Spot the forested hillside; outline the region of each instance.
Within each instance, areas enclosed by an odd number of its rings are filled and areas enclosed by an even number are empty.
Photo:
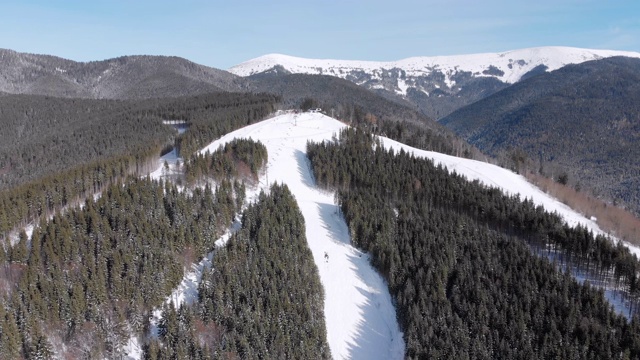
[[[31,181],[44,175],[59,172],[97,160],[101,160],[120,155],[134,153],[141,148],[161,148],[172,145],[173,131],[156,118],[139,114],[136,110],[137,104],[130,102],[100,100],[66,99],[37,96],[13,95],[0,98],[0,125],[3,130],[0,134],[0,189]]]
[[[117,358],[130,333],[144,333],[148,323],[148,313],[161,302],[182,277],[184,263],[190,254],[202,254],[213,247],[213,242],[229,224],[237,208],[229,184],[213,193],[211,188],[195,189],[189,194],[178,191],[175,185],[144,180],[130,180],[125,184],[117,183],[109,187],[98,200],[87,199],[82,209],[71,209],[36,227],[30,239],[23,232],[15,245],[1,251],[1,264],[2,298],[0,305],[4,318],[3,330],[0,339],[0,350],[5,358],[40,358],[65,345],[64,356]]]
[[[603,276],[613,276],[638,307],[638,260],[626,248],[600,236],[596,237],[585,229],[567,227],[559,217],[516,197],[505,196],[500,191],[469,182],[426,160],[387,151],[369,135],[361,131],[345,130],[334,143],[308,144],[308,152],[316,179],[321,186],[337,190],[341,209],[349,226],[353,243],[372,254],[372,262],[388,282],[392,296],[396,302],[400,325],[404,333],[407,358],[455,358],[459,359],[526,358],[578,358],[582,359],[633,358],[640,356],[640,323],[636,314],[630,322],[615,313],[600,291],[596,291],[587,284],[578,284],[569,274],[560,272],[547,260],[534,255],[532,248],[563,253],[571,262],[592,268]]]
[[[273,185],[268,194],[261,193],[256,203],[248,207],[243,213],[241,230],[232,237],[227,246],[216,251],[214,267],[204,275],[199,289],[198,302],[190,309],[181,308],[177,317],[173,308],[165,309],[160,332],[160,343],[153,342],[146,348],[144,357],[148,359],[183,358],[199,359],[232,358],[237,357],[249,359],[330,359],[330,354],[326,339],[326,333],[323,311],[323,292],[317,269],[306,241],[304,219],[292,195],[286,186]],[[186,352],[185,344],[196,344],[191,352]]]
[[[26,219],[41,219],[30,237],[22,230],[13,245],[6,237],[0,252],[0,352],[1,358],[121,358],[131,337],[143,345],[145,358],[195,358],[210,359],[234,355],[267,358],[330,358],[322,310],[323,295],[316,268],[304,237],[304,221],[287,187],[275,186],[244,213],[242,229],[216,257],[216,268],[206,275],[199,291],[199,301],[193,306],[176,308],[163,302],[180,281],[186,268],[212,250],[216,239],[224,232],[244,204],[246,185],[253,183],[266,163],[266,147],[253,141],[239,140],[211,154],[189,156],[194,149],[225,133],[259,120],[273,111],[278,98],[268,95],[216,94],[198,97],[136,102],[116,102],[123,107],[105,107],[104,113],[95,117],[108,123],[111,112],[121,111],[141,123],[156,126],[163,131],[162,119],[183,119],[190,128],[175,141],[186,159],[188,191],[181,191],[175,184],[138,178],[153,158],[157,159],[160,148],[149,147],[144,153],[123,149],[122,154],[103,158],[92,156],[67,170],[61,165],[60,171],[2,192],[0,214],[3,235]],[[114,140],[122,133],[102,131],[79,138],[92,145],[91,139],[105,138],[105,150],[116,151]],[[96,192],[102,193],[96,200],[91,195],[78,207],[65,208],[73,198],[85,197]],[[75,123],[62,116],[53,120],[61,125],[59,136],[65,136],[65,127]],[[163,310],[160,323],[151,324],[151,312],[160,306]],[[54,133],[56,128],[42,117],[34,117]],[[30,129],[31,139],[37,142],[37,129]],[[107,102],[79,102],[88,106]],[[56,104],[61,99],[45,99]],[[61,150],[70,151],[69,142]]]
[[[0,120],[7,131],[0,134],[0,163],[3,170],[0,176],[3,186],[0,192],[0,237],[21,223],[25,224],[98,192],[114,181],[132,174],[144,174],[156,165],[156,160],[163,149],[169,149],[176,143],[185,157],[222,134],[262,119],[273,111],[279,98],[263,94],[217,93],[194,97],[129,101],[64,99],[28,96],[9,96],[0,98],[7,106],[1,108]],[[162,120],[185,120],[190,128],[179,137],[171,127],[163,125]]]
[[[243,85],[242,79],[225,71],[197,64],[182,58],[165,56],[126,56],[99,61],[79,62],[48,55],[21,53],[0,48],[0,59],[3,65],[0,69],[0,91],[15,94],[42,95],[69,98],[115,99],[135,99],[190,96],[222,91],[242,91]]]
[[[528,165],[531,169],[575,187],[594,192],[597,196],[626,207],[640,214],[640,149],[636,146],[640,137],[640,106],[637,101],[640,97],[640,59],[617,57],[567,66],[553,72],[531,77],[480,101],[461,109],[446,117],[441,122],[474,145],[489,154],[511,160],[509,166],[523,168]]]

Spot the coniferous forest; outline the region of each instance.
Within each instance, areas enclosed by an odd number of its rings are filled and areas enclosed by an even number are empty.
[[[26,235],[22,234],[19,241],[4,255],[2,270],[4,304],[2,308],[7,326],[19,329],[16,337],[8,337],[9,332],[3,331],[0,346],[4,358],[15,358],[21,355],[31,359],[50,352],[52,345],[43,340],[43,334],[49,334],[49,340],[66,344],[70,356],[102,358],[119,356],[130,332],[143,334],[148,326],[148,312],[158,305],[179,282],[183,275],[183,266],[197,254],[201,254],[211,249],[217,236],[232,221],[231,216],[222,219],[221,214],[234,214],[237,209],[231,193],[232,189],[221,186],[215,194],[211,188],[195,189],[189,194],[179,191],[175,185],[142,179],[138,180],[130,179],[126,184],[116,183],[104,191],[98,200],[87,199],[81,209],[72,209],[56,215],[49,221],[34,229],[28,247]]]
[[[579,284],[569,274],[561,272],[547,260],[534,254],[531,248],[553,249],[604,274],[613,274],[637,305],[639,261],[625,248],[579,228],[568,228],[557,215],[547,213],[529,201],[503,195],[500,191],[464,179],[429,161],[383,149],[373,136],[360,130],[349,129],[342,132],[333,143],[308,144],[308,153],[317,182],[324,187],[337,190],[338,201],[349,227],[354,245],[371,253],[373,264],[388,282],[391,294],[397,306],[398,319],[406,340],[406,358],[445,358],[468,359],[519,358],[535,359],[550,358],[576,359],[635,358],[640,357],[640,323],[637,315],[630,321],[614,312],[602,293],[585,284]]]
[[[185,269],[215,248],[214,242],[229,226],[244,204],[246,185],[255,181],[266,162],[267,154],[264,145],[248,140],[235,140],[211,154],[189,156],[184,167],[188,188],[136,176],[151,167],[161,149],[151,147],[146,157],[129,155],[98,160],[42,178],[6,192],[4,234],[27,221],[38,221],[30,238],[21,230],[14,244],[0,247],[0,358],[120,358],[130,337],[137,337],[144,348],[144,357],[151,359],[197,358],[210,359],[239,356],[245,358],[330,358],[323,315],[323,292],[315,265],[304,236],[304,221],[291,194],[286,187],[276,186],[243,212],[241,230],[232,238],[228,247],[216,250],[215,268],[204,274],[196,304],[177,308],[164,300],[182,279]],[[275,98],[249,98],[246,103],[237,99],[223,107],[222,115],[206,101],[192,106],[157,107],[152,116],[186,119],[191,128],[175,140],[184,156],[190,154],[184,145],[200,146],[218,136],[266,116]],[[153,324],[152,310],[162,309],[159,323]],[[95,193],[101,195],[78,202],[78,198]],[[12,211],[11,206],[17,204],[25,210]]]
[[[198,302],[189,310],[182,307],[177,311],[170,307],[165,308],[159,341],[152,341],[145,350],[144,359],[219,358],[268,359],[330,359],[330,354],[327,342],[323,308],[324,296],[317,269],[306,241],[304,220],[292,194],[286,186],[273,185],[268,194],[261,193],[257,201],[243,212],[241,229],[230,240],[226,247],[216,250],[214,267],[204,275],[198,291]]]
[[[184,270],[214,248],[213,241],[228,228],[244,202],[245,186],[237,171],[216,180],[213,188],[204,180],[200,186],[184,190],[171,183],[154,181],[138,177],[153,168],[164,145],[154,140],[136,140],[128,147],[121,147],[119,135],[137,131],[124,122],[118,131],[109,131],[109,119],[104,113],[95,117],[105,121],[105,126],[85,129],[74,135],[74,142],[61,141],[60,150],[70,151],[84,141],[88,147],[95,146],[91,139],[100,138],[106,157],[89,155],[74,166],[61,165],[47,175],[21,179],[25,183],[0,191],[0,231],[5,244],[0,249],[0,358],[8,358],[116,358],[123,355],[124,347],[131,336],[138,337],[143,344],[149,340],[151,311],[162,303],[182,278]],[[75,101],[44,98],[45,109],[40,109],[31,117],[30,140],[37,142],[36,127],[47,127],[55,136],[66,137],[74,119],[82,117],[83,111],[91,113],[97,105],[104,105],[103,112],[125,112],[134,125],[148,123],[153,129],[147,139],[160,139],[170,127],[161,124],[162,120],[181,119],[191,126],[183,136],[174,136],[176,144],[208,142],[225,133],[261,119],[272,112],[277,98],[269,95],[215,94],[204,96],[168,100],[154,99],[132,103],[122,102],[78,102],[89,108],[75,112],[63,109]],[[258,152],[266,159],[266,150],[261,144],[244,142],[232,152],[238,159],[250,162],[247,176],[253,180],[263,164],[248,161]],[[22,229],[15,238],[9,235],[29,222],[36,223],[31,238]],[[215,326],[203,323],[204,333],[214,333]],[[52,109],[52,122],[41,115]],[[219,174],[225,170],[212,167],[208,169]],[[65,113],[56,118],[58,109]]]
[[[12,131],[2,132],[0,147],[0,239],[19,226],[24,226],[69,205],[73,205],[101,191],[111,183],[131,175],[142,175],[153,169],[161,152],[169,150],[175,144],[184,158],[223,134],[260,120],[273,112],[278,100],[276,96],[263,94],[220,93],[192,97],[130,101],[66,99],[40,97],[10,96],[1,99],[0,126]],[[163,125],[162,120],[180,120],[186,122],[189,128],[183,135],[172,134],[169,126]],[[16,119],[23,121],[20,126]]]
[[[17,114],[28,117],[19,135],[4,134],[0,155],[0,175],[4,181],[0,191],[0,255],[0,358],[118,358],[124,355],[126,343],[133,337],[142,345],[144,359],[330,358],[323,312],[324,296],[317,269],[306,242],[304,218],[287,186],[274,185],[253,204],[245,204],[247,188],[255,184],[268,159],[266,146],[251,140],[234,140],[212,153],[198,154],[197,150],[224,134],[270,116],[280,100],[274,95],[221,93],[193,97],[131,101],[77,100],[5,96],[0,118],[6,122]],[[582,228],[569,228],[560,217],[525,199],[506,195],[402,152],[385,151],[369,130],[414,144],[468,157],[474,150],[426,130],[415,132],[415,125],[384,121],[353,106],[353,124],[366,130],[345,130],[331,142],[307,145],[317,184],[335,192],[355,246],[371,254],[373,264],[388,283],[406,343],[406,358],[445,358],[468,359],[521,358],[640,359],[640,324],[637,316],[640,295],[639,262],[624,246]],[[614,312],[601,291],[575,281],[571,274],[559,270],[545,256],[578,266],[614,283],[631,305],[633,316],[626,318]],[[191,266],[212,253],[214,266],[204,271],[195,302],[175,307],[167,298]],[[142,175],[157,167],[158,156],[175,146],[184,160],[184,182],[156,181]],[[215,242],[240,215],[241,226],[224,247],[215,247]],[[180,120],[189,130],[179,135],[161,121]],[[76,152],[84,144],[89,151],[58,161],[55,157]],[[31,237],[23,229],[29,223],[34,225]],[[161,315],[156,323],[152,311],[160,309]],[[46,139],[38,136],[43,130],[50,133]],[[32,173],[38,163],[48,165]]]
[[[259,170],[263,168],[267,162],[268,155],[266,147],[262,144],[246,139],[234,139],[213,153],[198,154],[194,154],[185,165],[185,175],[187,183],[192,184],[197,180],[206,179],[218,180],[239,178],[255,182],[258,180]]]

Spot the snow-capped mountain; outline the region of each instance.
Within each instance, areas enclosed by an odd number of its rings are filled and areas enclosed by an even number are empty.
[[[391,97],[408,100],[416,105],[426,114],[436,118],[441,118],[456,109],[487,96],[522,79],[542,72],[555,70],[569,64],[575,64],[615,56],[640,57],[640,53],[624,51],[596,50],[565,47],[539,47],[496,53],[489,53],[449,56],[423,57],[413,57],[397,61],[383,62],[301,58],[277,54],[266,55],[244,62],[229,69],[231,73],[244,77],[264,73],[297,73],[327,75],[339,77]]]

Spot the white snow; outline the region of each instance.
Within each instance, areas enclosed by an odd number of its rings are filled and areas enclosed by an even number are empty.
[[[231,133],[214,142],[202,151],[213,151],[223,144],[235,138],[250,138],[263,142],[269,151],[269,162],[266,176],[270,182],[278,182],[287,184],[295,196],[305,218],[307,239],[319,269],[321,280],[325,290],[325,313],[329,344],[334,358],[390,359],[403,357],[404,347],[402,336],[395,319],[395,313],[386,285],[380,277],[370,266],[368,254],[362,253],[351,246],[348,229],[333,200],[333,194],[321,191],[316,188],[305,153],[307,140],[318,141],[328,140],[346,125],[321,113],[298,115],[286,114],[249,126]],[[528,198],[548,210],[557,212],[570,225],[582,224],[596,233],[605,234],[595,222],[576,212],[531,184],[523,177],[505,169],[487,163],[416,149],[387,138],[381,137],[382,145],[397,151],[401,149],[418,157],[429,158],[466,177],[470,180],[477,180],[486,185],[496,187],[509,194],[520,194],[521,199]],[[633,252],[638,253],[638,248],[626,244]],[[325,263],[324,256],[325,251],[330,257]]]
[[[400,91],[396,91],[401,95],[405,96],[407,95],[407,91],[409,87],[409,86],[404,79],[398,79],[397,83],[399,90]]]
[[[450,77],[459,71],[470,72],[479,76],[494,76],[481,74],[492,65],[504,72],[504,75],[495,77],[506,83],[515,83],[525,74],[537,66],[543,64],[547,66],[549,71],[555,70],[568,64],[575,64],[591,60],[615,56],[640,57],[640,53],[636,52],[605,50],[586,49],[567,47],[537,47],[497,53],[488,53],[446,56],[422,57],[413,57],[401,60],[385,62],[349,60],[319,59],[310,59],[277,54],[271,54],[262,56],[231,67],[228,71],[240,76],[248,76],[266,71],[279,64],[292,73],[317,74],[330,75],[345,78],[353,71],[363,71],[373,76],[383,71],[398,68],[404,70],[408,79],[418,76],[427,75],[433,71],[438,70],[445,74],[447,86],[451,87],[455,84]]]
[[[123,353],[125,354],[125,360],[135,360],[142,359],[143,351],[141,344],[136,336],[130,336],[126,344],[123,349]]]
[[[305,219],[307,240],[318,268],[325,293],[325,303],[324,310],[327,329],[328,342],[334,359],[400,359],[404,357],[404,344],[387,286],[379,274],[371,267],[368,254],[363,253],[351,246],[348,229],[333,200],[333,194],[321,191],[316,187],[305,152],[307,140],[318,141],[330,139],[344,124],[319,113],[307,113],[298,115],[289,114],[276,117],[233,132],[210,144],[204,151],[214,151],[221,145],[235,138],[250,138],[261,141],[268,149],[269,159],[267,171],[261,183],[262,187],[274,182],[287,184],[294,195]],[[325,251],[330,257],[325,261]]]
[[[191,305],[198,299],[198,287],[201,281],[203,273],[212,267],[212,262],[215,251],[210,251],[200,262],[192,264],[191,269],[183,277],[181,282],[166,299],[164,303],[172,303],[175,308],[179,308],[182,304]],[[137,336],[131,335],[123,351],[127,356],[127,360],[138,360],[142,358],[142,349]],[[216,247],[224,246],[229,240],[232,234],[236,232],[241,226],[240,219],[236,218],[230,229],[214,242]],[[150,332],[149,336],[157,338],[158,334],[158,325],[161,318],[161,309],[155,309],[150,320]],[[255,196],[253,191],[250,196]]]
[[[519,194],[521,199],[529,198],[537,205],[542,205],[548,212],[557,212],[571,226],[581,225],[585,226],[596,234],[609,235],[601,229],[593,219],[587,218],[558,200],[547,194],[529,182],[522,176],[500,167],[483,162],[451,156],[435,152],[420,150],[387,138],[380,137],[384,146],[399,151],[401,148],[417,157],[430,158],[437,164],[441,164],[449,170],[465,176],[470,181],[477,180],[486,185],[498,188],[509,194]],[[640,248],[624,242],[631,252],[640,257]]]
[[[330,139],[347,125],[320,113],[295,114],[281,111],[279,116],[251,125],[228,134],[213,142],[200,152],[215,151],[222,145],[236,138],[250,138],[261,141],[268,149],[269,159],[266,173],[261,178],[257,189],[247,189],[250,202],[261,189],[265,189],[274,182],[287,184],[294,195],[305,219],[307,240],[318,268],[325,293],[324,309],[329,345],[334,359],[400,359],[404,357],[404,344],[387,286],[378,273],[371,267],[368,253],[363,253],[351,246],[349,231],[343,218],[339,213],[332,194],[317,188],[305,153],[307,141],[319,142]],[[582,224],[596,233],[605,234],[592,219],[588,219],[529,183],[525,178],[510,171],[487,163],[416,149],[388,138],[380,137],[383,146],[397,151],[401,149],[418,157],[428,158],[471,180],[477,180],[486,185],[496,187],[509,194],[520,194],[521,199],[528,198],[548,210],[557,212],[570,225]],[[186,274],[181,284],[166,300],[178,305],[184,301],[191,304],[197,296],[197,286],[205,269],[211,266],[211,253]],[[133,359],[139,346],[136,340],[131,340],[127,347]],[[230,237],[228,233],[215,243],[222,247]],[[640,255],[640,248],[625,243],[633,253]],[[152,327],[160,317],[157,311],[152,322]],[[328,253],[328,260],[323,256]]]
[[[158,180],[164,177],[168,177],[174,175],[179,174],[178,164],[182,162],[182,158],[178,157],[176,148],[174,147],[171,151],[159,158],[157,166],[155,171],[149,173],[149,177],[154,180]],[[165,161],[167,165],[165,168]]]

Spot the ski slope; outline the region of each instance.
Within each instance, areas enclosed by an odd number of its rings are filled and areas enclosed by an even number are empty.
[[[230,133],[206,147],[203,151],[215,151],[220,146],[236,138],[250,138],[261,141],[267,148],[269,157],[267,171],[259,183],[263,189],[271,183],[285,183],[294,195],[305,219],[307,240],[318,268],[325,295],[324,311],[327,328],[328,343],[334,359],[402,359],[404,355],[404,344],[387,286],[379,274],[371,267],[368,254],[363,253],[351,246],[348,229],[333,200],[333,194],[321,191],[316,187],[305,152],[307,140],[318,141],[328,140],[345,125],[321,114],[306,113],[298,115],[291,114],[275,117]]]
[[[404,345],[401,332],[396,321],[395,311],[385,282],[370,265],[368,254],[363,253],[351,246],[348,229],[333,200],[333,194],[317,189],[305,152],[307,141],[319,142],[330,139],[346,125],[334,119],[319,113],[281,115],[241,129],[228,134],[210,144],[201,152],[213,151],[235,138],[250,138],[261,142],[267,147],[269,156],[267,172],[260,180],[260,188],[265,189],[274,182],[287,184],[294,195],[304,216],[306,225],[306,237],[318,268],[325,293],[325,315],[329,345],[334,359],[401,359],[404,354]],[[594,221],[586,218],[527,182],[525,178],[510,171],[487,163],[416,149],[388,138],[380,137],[383,147],[397,151],[401,149],[417,157],[428,158],[452,171],[510,194],[520,194],[520,198],[529,198],[549,211],[556,212],[570,225],[582,224],[596,233],[605,234]],[[640,254],[639,248],[626,244],[633,253]]]
[[[400,149],[417,157],[432,159],[437,164],[441,164],[451,172],[463,175],[470,181],[477,180],[488,186],[499,188],[505,193],[513,195],[519,194],[521,199],[529,198],[537,205],[542,205],[548,212],[557,212],[571,226],[583,225],[596,234],[609,235],[601,229],[596,222],[577,212],[558,200],[547,194],[534,185],[528,182],[524,177],[504,168],[484,162],[456,157],[430,151],[420,150],[387,138],[380,137],[384,147],[400,151]],[[625,242],[630,251],[640,257],[640,248]]]

